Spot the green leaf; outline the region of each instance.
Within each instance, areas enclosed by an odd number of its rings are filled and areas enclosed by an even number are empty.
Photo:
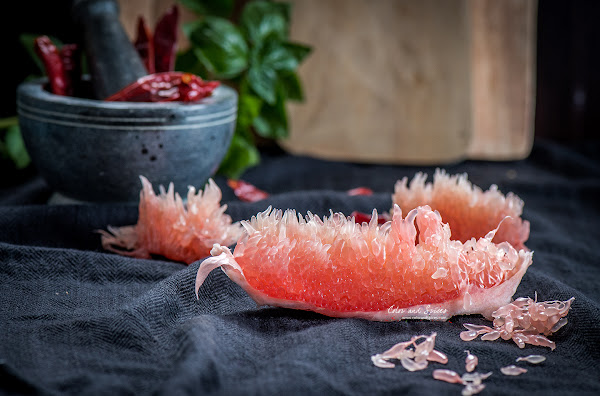
[[[237,27],[230,22],[224,19],[216,17],[207,17],[199,21],[189,36],[191,43],[195,46],[194,53],[205,68],[217,78],[222,79],[235,77],[239,75],[247,68],[248,62],[248,47],[244,38]]]
[[[228,151],[224,159],[221,163],[219,168],[218,173],[232,179],[237,179],[249,168],[257,165],[260,161],[260,156],[259,152],[252,141],[236,131],[233,137]]]
[[[272,105],[265,103],[262,107],[259,115],[254,120],[253,126],[258,134],[263,137],[271,139],[277,139],[286,138],[288,135],[288,128],[287,113],[285,105],[285,96],[280,88],[277,93],[277,98],[276,103]]]
[[[287,50],[295,57],[297,64],[299,64],[312,52],[312,48],[309,46],[294,42],[287,42],[283,44]]]
[[[178,0],[183,6],[187,8],[191,11],[199,15],[213,15],[227,18],[230,16],[233,10],[234,0]]]
[[[14,162],[17,169],[22,169],[28,166],[31,161],[29,156],[26,150],[24,142],[21,135],[19,127],[17,125],[13,125],[8,128],[6,132],[5,141],[5,148],[8,155],[12,160]]]
[[[242,11],[240,23],[243,31],[246,36],[252,44],[258,45],[267,38],[273,38],[279,40],[285,40],[288,36],[289,25],[291,10],[289,3],[283,3],[263,1],[248,2]]]
[[[208,73],[206,69],[195,54],[195,49],[192,47],[182,52],[177,53],[175,66],[175,70],[182,71],[194,74],[199,76],[203,78],[208,78]]]
[[[280,42],[275,40],[269,40],[262,45],[253,48],[251,52],[251,62],[248,74],[248,80],[249,84],[256,93],[269,104],[274,105],[276,101],[276,92],[279,76],[279,72],[292,71],[296,69],[298,65],[296,57],[293,51]]]
[[[11,117],[9,117],[1,119],[0,120],[0,130],[6,129],[13,126],[18,125],[18,118],[15,116]]]
[[[276,100],[275,92],[277,83],[277,74],[275,70],[268,68],[262,68],[257,65],[250,67],[248,74],[248,81],[254,91],[269,104],[274,104]]]
[[[249,128],[253,123],[255,119],[260,113],[261,108],[264,102],[258,97],[249,93],[240,94],[238,104],[237,125],[239,129],[245,130]]]
[[[286,98],[287,99],[298,101],[304,101],[304,94],[301,82],[296,72],[284,72],[280,73],[280,77],[279,81],[280,87]]]

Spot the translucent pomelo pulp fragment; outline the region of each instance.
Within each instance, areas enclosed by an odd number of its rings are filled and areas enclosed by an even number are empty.
[[[476,372],[474,373],[467,373],[463,374],[461,378],[463,383],[465,384],[472,385],[477,385],[481,384],[483,380],[487,379],[488,377],[492,375],[492,373],[490,372],[484,374]]]
[[[505,375],[510,376],[517,376],[527,372],[527,369],[513,365],[508,365],[510,366],[503,367],[499,370]]]
[[[493,330],[491,327],[483,325],[477,325],[466,323],[462,325],[469,330],[479,332],[489,332]]]
[[[532,364],[538,364],[543,362],[547,359],[544,356],[540,355],[527,355],[529,356],[521,357],[516,358],[516,362],[524,361],[529,363]]]
[[[469,330],[467,331],[462,331],[460,334],[460,338],[464,341],[471,341],[478,337],[479,333],[475,331]]]
[[[172,260],[188,263],[207,257],[212,247],[216,243],[226,246],[234,244],[242,233],[242,229],[238,223],[232,223],[232,219],[224,213],[227,207],[221,204],[221,191],[215,182],[210,178],[203,191],[196,192],[193,187],[189,187],[186,203],[174,190],[174,184],[170,184],[167,190],[160,186],[160,194],[156,195],[151,184],[145,177],[141,176],[142,188],[140,195],[138,224],[118,228],[109,226],[107,231],[101,230],[103,249],[123,255],[142,258],[149,258],[153,255],[159,255]]]
[[[451,370],[443,369],[437,369],[433,371],[433,377],[434,379],[444,381],[450,383],[462,383],[462,380],[459,374]]]
[[[447,355],[441,352],[436,350],[432,350],[429,354],[427,358],[427,360],[440,363],[445,365],[448,361],[448,359]]]
[[[500,332],[496,331],[491,331],[491,332],[484,334],[481,338],[481,340],[486,341],[492,341],[498,339],[500,336]]]
[[[461,332],[460,337],[465,341],[471,341],[479,335],[484,334],[481,339],[485,341],[495,340],[499,338],[506,340],[512,339],[519,348],[525,348],[525,344],[547,347],[554,350],[557,344],[545,337],[565,326],[568,322],[566,317],[574,298],[564,301],[555,301],[537,302],[537,294],[535,299],[521,297],[499,308],[492,313],[493,321],[493,328],[467,324],[463,325],[470,330]]]
[[[482,384],[473,385],[467,384],[460,394],[463,396],[469,396],[480,393],[480,392],[484,390],[485,386],[485,384],[480,383]]]
[[[403,357],[399,360],[404,368],[409,371],[416,371],[425,369],[428,365],[426,360],[424,361],[417,362],[416,360],[411,359],[407,357]]]
[[[422,335],[412,337],[410,341],[400,342],[381,354],[376,354],[371,357],[372,362],[378,367],[385,368],[391,368],[395,365],[387,360],[394,359],[399,360],[404,368],[409,371],[416,371],[425,369],[428,365],[428,360],[445,364],[448,360],[445,354],[434,349],[435,344],[436,332],[428,336]]]
[[[471,372],[475,369],[478,364],[478,358],[467,350],[466,349],[467,356],[465,360],[465,368],[467,372]]]
[[[388,361],[380,354],[376,354],[371,357],[371,359],[374,365],[380,368],[394,368],[395,366],[396,365]]]

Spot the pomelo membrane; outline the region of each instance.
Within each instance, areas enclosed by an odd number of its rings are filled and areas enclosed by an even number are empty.
[[[241,223],[246,231],[239,240],[233,252],[217,242],[211,250],[211,257],[201,262],[196,279],[196,293],[210,272],[219,266],[259,304],[309,310],[336,317],[355,317],[385,321],[413,318],[444,320],[459,314],[482,314],[488,318],[495,309],[509,302],[532,260],[532,252],[522,249],[518,251],[508,242],[493,243],[499,224],[479,239],[471,238],[464,242],[452,239],[449,225],[442,222],[440,214],[426,205],[412,209],[403,219],[401,207],[394,205],[391,221],[379,226],[375,210],[369,223],[358,223],[340,213],[331,213],[329,217],[321,218],[309,212],[305,218],[292,210],[285,211],[269,209]]]
[[[231,217],[224,213],[228,207],[221,204],[222,193],[216,183],[210,178],[203,191],[196,192],[194,187],[189,186],[186,203],[175,191],[172,182],[166,191],[160,185],[160,194],[156,195],[151,184],[145,177],[141,176],[142,188],[140,195],[138,224],[121,227],[108,227],[108,231],[101,230],[103,249],[123,255],[141,258],[149,258],[153,255],[160,255],[172,260],[190,263],[209,256],[213,244],[231,245],[238,239],[243,231],[239,223],[233,223]]]
[[[490,230],[499,227],[494,238],[494,242],[508,242],[516,249],[526,249],[524,244],[529,237],[530,227],[529,222],[521,219],[524,203],[520,198],[511,192],[505,196],[499,191],[497,186],[493,185],[486,191],[470,183],[466,174],[454,175],[448,175],[444,170],[436,169],[433,178],[433,183],[426,183],[427,175],[423,173],[417,173],[409,184],[406,177],[397,182],[392,197],[393,204],[398,205],[405,213],[419,206],[428,205],[434,210],[438,211],[442,217],[450,226],[452,230],[452,239],[459,240],[465,242],[474,237],[478,239],[485,236]]]

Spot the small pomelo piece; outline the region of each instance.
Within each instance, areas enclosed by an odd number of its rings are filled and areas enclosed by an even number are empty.
[[[194,187],[189,187],[186,204],[175,191],[172,182],[166,191],[160,185],[160,194],[156,195],[151,184],[145,177],[141,176],[142,188],[140,195],[138,224],[122,227],[108,227],[108,232],[101,230],[103,248],[119,254],[141,258],[150,258],[152,254],[161,255],[172,260],[190,263],[208,256],[212,247],[216,243],[227,246],[235,243],[243,231],[239,223],[232,223],[232,218],[224,213],[228,206],[220,204],[222,193],[216,183],[210,178],[203,191],[196,192]]]
[[[529,235],[530,227],[529,222],[521,219],[524,202],[513,193],[509,193],[505,196],[499,191],[497,186],[493,185],[485,192],[469,182],[466,174],[449,176],[444,170],[437,169],[434,174],[433,183],[425,183],[428,175],[418,172],[409,184],[406,177],[396,183],[392,201],[399,206],[405,213],[419,206],[428,205],[439,212],[444,220],[450,225],[452,232],[452,238],[464,242],[472,238],[480,238],[484,236],[491,230],[499,227],[494,239],[497,243],[505,241],[510,243],[515,249],[524,249]]]
[[[196,280],[196,293],[210,272],[220,266],[229,277],[243,288],[259,304],[310,310],[337,317],[359,317],[375,320],[398,320],[404,318],[419,318],[444,320],[454,315],[479,313],[489,317],[494,310],[509,302],[532,260],[532,252],[524,250],[517,251],[509,242],[492,243],[497,227],[477,240],[473,237],[465,242],[450,239],[450,227],[428,206],[421,206],[411,210],[404,219],[401,210],[396,204],[391,221],[379,226],[375,210],[370,222],[360,224],[340,213],[321,218],[310,213],[305,218],[291,210],[282,211],[269,209],[241,223],[247,231],[238,242],[233,253],[226,247],[216,244],[211,251],[212,257],[207,259],[200,265]]]

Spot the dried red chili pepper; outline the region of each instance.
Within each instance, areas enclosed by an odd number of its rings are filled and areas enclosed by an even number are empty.
[[[354,217],[356,223],[360,224],[361,223],[365,222],[369,223],[372,219],[372,215],[356,211],[355,211],[351,213],[350,217]],[[378,217],[378,224],[383,224],[391,220],[390,216],[389,215],[385,213],[381,213]]]
[[[255,202],[266,198],[270,195],[264,191],[259,189],[253,185],[249,183],[242,180],[238,180],[228,179],[227,184],[233,189],[234,193],[241,201],[248,202]]]
[[[153,42],[154,46],[155,68],[155,72],[165,72],[174,70],[177,42],[177,34],[179,15],[178,6],[174,5],[159,19],[155,28]]]
[[[367,195],[372,195],[373,193],[374,192],[370,189],[365,187],[358,187],[347,191],[348,196]]]
[[[134,45],[143,62],[146,67],[148,74],[151,74],[155,73],[155,64],[154,45],[152,37],[152,34],[143,17],[139,15],[137,26],[137,36]]]
[[[135,82],[127,86],[118,92],[104,100],[109,101],[151,102],[167,102],[172,101],[193,102],[212,95],[213,90],[220,84],[216,81],[205,81],[193,74],[181,72],[165,72],[152,74],[142,77]]]
[[[58,48],[56,47],[48,36],[38,36],[34,42],[34,48],[36,53],[43,62],[48,79],[50,83],[51,92],[57,95],[66,95],[67,85],[65,78],[65,73],[63,63]]]
[[[59,53],[63,68],[65,84],[65,94],[69,96],[76,96],[78,92],[81,78],[81,50],[77,44],[64,44],[60,50]]]

